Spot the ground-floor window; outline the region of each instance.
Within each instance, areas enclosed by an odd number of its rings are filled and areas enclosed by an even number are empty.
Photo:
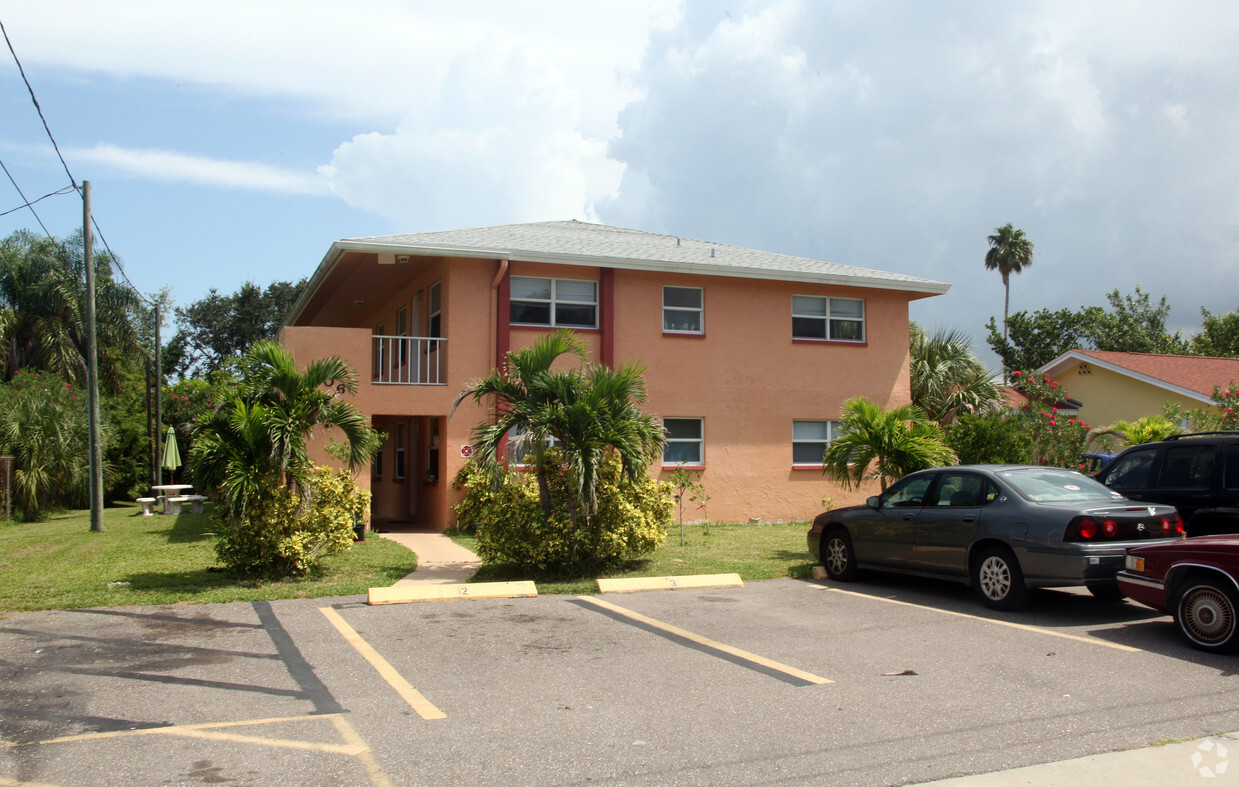
[[[676,465],[681,464],[704,465],[704,439],[703,418],[665,418],[663,423],[666,434],[666,441],[663,460],[663,465]]]
[[[841,422],[825,420],[795,420],[793,424],[792,446],[793,464],[817,467],[822,467],[824,455],[829,443],[841,434]]]

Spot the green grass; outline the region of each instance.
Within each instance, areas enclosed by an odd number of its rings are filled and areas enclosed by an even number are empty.
[[[362,594],[370,587],[390,585],[416,568],[416,557],[403,546],[377,536],[358,543],[342,555],[327,559],[318,575],[282,581],[243,580],[207,569],[217,565],[207,514],[142,517],[138,507],[124,506],[104,510],[104,533],[91,533],[89,511],[64,512],[39,523],[0,523],[0,611],[132,605],[243,601]]]
[[[353,546],[347,553],[325,560],[322,571],[310,577],[278,581],[244,580],[210,568],[218,565],[212,545],[210,518],[205,514],[142,517],[138,507],[122,506],[104,510],[104,533],[89,533],[89,511],[62,512],[36,523],[0,523],[0,613],[23,610],[264,600],[362,594],[372,587],[389,586],[416,568],[416,557],[400,544],[374,536]],[[669,529],[667,543],[651,555],[607,576],[628,577],[737,573],[747,582],[780,577],[808,577],[813,566],[805,546],[806,523],[775,525],[719,524],[685,526],[685,545],[680,544],[678,526]],[[586,594],[598,592],[593,578],[536,582],[541,594]],[[531,576],[505,566],[485,566],[472,581],[527,579]],[[448,531],[453,539],[472,550],[475,541],[469,536]]]
[[[811,575],[813,562],[806,545],[807,522],[767,525],[733,524],[685,525],[685,545],[680,545],[679,525],[669,528],[666,544],[644,559],[635,562],[623,570],[607,573],[607,577],[639,577],[729,573],[736,572],[746,582],[777,578],[805,578]],[[534,577],[539,594],[588,594],[598,592],[593,578],[570,580],[541,581]],[[509,566],[494,565],[483,567],[471,581],[504,581],[530,579],[529,575]],[[449,536],[466,548],[473,549],[475,541],[470,535],[448,531]]]

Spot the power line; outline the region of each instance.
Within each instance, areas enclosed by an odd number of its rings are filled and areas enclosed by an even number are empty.
[[[4,22],[0,21],[0,32],[4,33],[4,41],[9,47],[9,52],[12,57],[12,62],[17,63],[17,72],[21,73],[21,81],[25,83],[27,92],[30,93],[30,99],[35,105],[35,110],[38,114],[38,119],[42,120],[43,130],[47,131],[47,139],[52,140],[52,146],[56,151],[56,155],[64,168],[64,174],[69,175],[69,182],[73,185],[34,200],[37,202],[53,195],[66,192],[71,188],[81,195],[82,189],[77,182],[69,168],[68,162],[64,161],[64,157],[61,153],[61,148],[56,143],[56,138],[52,134],[52,129],[47,124],[47,118],[43,117],[43,108],[38,105],[38,100],[35,96],[35,88],[31,87],[30,80],[26,78],[26,69],[21,67],[21,60],[12,46],[12,41],[9,40],[9,31],[5,30]],[[139,290],[129,278],[129,274],[125,273],[124,265],[120,265],[120,259],[108,244],[108,239],[103,237],[103,231],[99,228],[99,224],[92,215],[90,222],[94,228],[94,232],[103,243],[103,248],[108,249],[109,258],[119,271],[120,275],[141,300],[150,305],[155,304]],[[9,173],[9,169],[5,168],[5,175],[9,175],[9,180],[24,201],[26,196]],[[51,234],[36,212],[35,218],[39,226],[43,228],[43,233],[50,235]],[[30,207],[30,213],[35,212],[35,208],[31,207],[33,202],[27,201],[25,205],[15,209]],[[13,211],[8,211],[0,214],[0,216],[5,216]],[[0,162],[0,167],[4,166],[4,162]]]
[[[32,87],[25,74],[24,69],[14,49],[2,22],[0,20],[0,31],[3,35],[10,52],[19,70],[21,76],[27,88],[33,103],[49,138],[73,186],[77,189],[77,182],[72,175],[64,158],[51,132]]]
[[[43,229],[45,234],[50,235],[50,233],[33,207],[33,205],[52,196],[64,194],[74,190],[73,186],[67,186],[38,198],[32,201],[27,198],[7,168],[1,160],[0,162],[0,169],[2,169],[16,190],[24,201],[24,203],[15,208],[0,213],[0,216],[5,216],[23,209],[29,209]]]

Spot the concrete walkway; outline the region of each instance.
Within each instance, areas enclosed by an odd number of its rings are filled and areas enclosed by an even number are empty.
[[[377,535],[401,544],[416,554],[418,559],[418,569],[394,584],[397,586],[454,584],[468,581],[482,565],[477,555],[455,543],[443,533],[417,532],[382,532]]]

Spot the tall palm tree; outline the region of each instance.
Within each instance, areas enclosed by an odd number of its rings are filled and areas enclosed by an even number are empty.
[[[80,232],[67,240],[59,240],[20,230],[0,241],[0,364],[6,381],[17,370],[36,367],[84,384],[86,369],[85,275],[83,243]],[[137,324],[140,296],[133,290],[116,282],[111,275],[112,258],[106,253],[95,255],[96,281],[96,319],[100,384],[106,390],[117,391],[125,361],[142,352]]]
[[[943,425],[953,422],[961,412],[979,412],[998,400],[999,396],[993,377],[972,352],[969,339],[959,330],[940,330],[931,335],[926,334],[916,323],[910,323],[910,373],[912,402],[929,418]]]
[[[638,404],[646,399],[642,365],[631,363],[614,370],[599,363],[559,372],[551,368],[557,359],[568,354],[586,360],[588,350],[580,337],[565,330],[547,334],[528,347],[507,353],[505,367],[466,387],[453,402],[452,413],[465,399],[492,399],[492,418],[474,430],[475,458],[481,466],[493,472],[502,464],[501,449],[506,440],[508,458],[532,456],[543,512],[548,518],[554,508],[548,481],[546,447],[551,438],[556,441],[575,482],[575,500],[568,501],[574,516],[580,511],[590,522],[597,509],[597,488],[602,460],[611,451],[619,455],[624,475],[635,481],[660,453],[666,436],[657,418],[640,411]]]
[[[944,440],[940,427],[913,405],[904,405],[887,410],[863,397],[855,397],[845,402],[841,426],[842,434],[828,445],[824,458],[824,472],[833,480],[850,489],[860,486],[868,477],[877,477],[884,492],[889,480],[917,470],[953,464],[958,460]]]
[[[987,270],[999,270],[1005,290],[1004,305],[1004,322],[1003,339],[1007,340],[1007,325],[1009,309],[1009,280],[1011,274],[1019,274],[1023,269],[1031,266],[1033,255],[1033,243],[1028,239],[1023,230],[1016,229],[1010,223],[997,229],[987,239],[990,247],[985,255],[985,266]]]
[[[249,502],[279,484],[304,497],[308,494],[307,476],[312,466],[306,451],[306,440],[317,427],[339,428],[344,434],[348,447],[347,459],[350,468],[358,467],[370,459],[366,447],[370,428],[364,416],[353,403],[335,397],[336,392],[356,393],[358,376],[352,366],[336,357],[314,360],[303,372],[298,370],[293,356],[285,347],[269,339],[256,342],[243,358],[241,384],[225,393],[225,398],[207,420],[196,427],[189,465],[196,484],[223,492],[230,520],[242,518]]]

